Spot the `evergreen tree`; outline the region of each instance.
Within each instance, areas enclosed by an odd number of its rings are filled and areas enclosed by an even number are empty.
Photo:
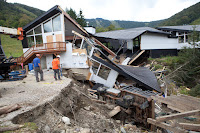
[[[83,27],[87,26],[86,25],[86,22],[84,18],[82,10],[80,10],[77,18],[77,22]]]
[[[68,11],[66,7],[66,11],[70,16],[72,18],[75,20],[77,20],[77,16],[75,10],[74,11],[71,7]]]

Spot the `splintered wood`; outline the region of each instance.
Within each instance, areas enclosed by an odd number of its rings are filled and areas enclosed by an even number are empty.
[[[180,118],[191,116],[194,116],[198,118],[200,117],[200,99],[198,98],[193,97],[184,95],[177,96],[173,95],[175,96],[169,96],[166,98],[159,96],[153,96],[152,99],[153,99],[157,102],[159,102],[167,105],[167,107],[171,109],[177,111],[182,113],[180,113],[172,114],[164,116],[157,117],[156,119],[148,118],[147,122],[153,125],[169,130],[174,132],[178,132],[183,133],[181,132],[186,132],[186,130],[199,131],[200,131],[200,124],[184,123],[180,123],[176,122],[172,124],[164,123],[166,122],[174,119],[175,121],[179,119]]]

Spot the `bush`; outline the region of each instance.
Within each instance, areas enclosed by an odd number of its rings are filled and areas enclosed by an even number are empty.
[[[196,86],[189,91],[189,93],[191,96],[200,97],[200,84],[197,84]]]

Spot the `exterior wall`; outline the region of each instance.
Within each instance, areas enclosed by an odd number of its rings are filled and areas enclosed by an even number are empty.
[[[111,70],[108,76],[107,80],[104,79],[94,74],[93,73],[91,69],[90,70],[90,71],[92,74],[90,78],[90,81],[95,81],[93,82],[103,84],[108,87],[113,87],[118,76],[118,72],[117,72],[112,69]]]
[[[87,62],[87,55],[80,56],[82,55],[76,54],[76,55],[72,53],[72,43],[67,43],[66,46],[67,51],[65,52],[60,53],[59,55],[61,56],[60,59],[60,64],[62,64],[62,68],[89,68],[89,67],[86,62]],[[54,54],[48,54],[46,57],[46,63],[47,69],[51,68],[52,67],[53,55]]]
[[[88,32],[92,34],[95,34],[96,33],[96,29],[92,27],[84,27],[84,29]]]
[[[178,41],[178,39],[176,38],[169,38],[167,37],[169,36],[160,34],[146,33],[148,34],[143,34],[141,37],[141,45],[140,49],[143,50],[159,49],[177,49]]]
[[[133,50],[133,40],[128,40],[127,43],[127,49],[132,50]]]
[[[48,54],[47,56],[46,54],[46,63],[47,69],[53,68],[52,67],[53,55],[52,54]]]
[[[179,43],[179,41],[178,37],[176,38],[168,38],[167,35],[158,34],[148,33],[141,36],[141,50],[145,50],[158,49],[177,49],[179,50],[185,47],[193,47],[187,42],[183,43]]]

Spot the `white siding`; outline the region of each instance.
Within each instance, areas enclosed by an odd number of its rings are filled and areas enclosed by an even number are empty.
[[[178,42],[177,38],[169,38],[167,37],[169,36],[160,34],[146,33],[148,34],[143,34],[141,37],[141,50],[159,49],[177,49]]]
[[[61,56],[60,59],[60,63],[61,63],[63,68],[89,68],[89,67],[86,62],[87,60],[87,55],[83,56],[79,55],[80,54],[74,55],[72,53],[72,43],[67,43],[66,46],[66,50],[67,48],[66,52],[63,52],[59,55]]]
[[[117,72],[112,69],[111,70],[108,76],[107,80],[104,79],[94,74],[91,75],[90,81],[94,81],[95,83],[99,83],[103,84],[108,87],[113,87],[118,76],[118,72]],[[93,72],[91,70],[90,68],[90,72]]]

